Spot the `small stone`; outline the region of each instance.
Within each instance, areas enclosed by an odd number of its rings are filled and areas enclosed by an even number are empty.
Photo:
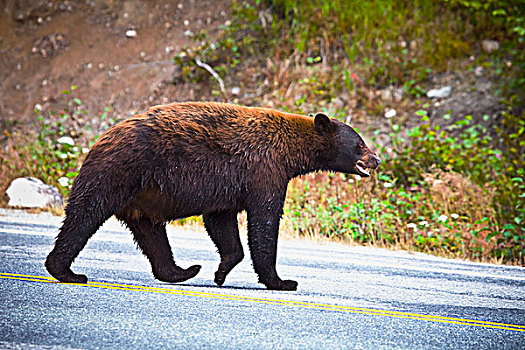
[[[184,26],[188,26],[190,23],[190,21],[188,20],[184,20],[183,22]]]
[[[17,70],[21,70],[22,66],[20,63],[17,63],[16,68]]]
[[[224,25],[226,26],[230,26],[231,25],[231,21],[230,20],[226,20],[228,21],[225,21]]]
[[[35,110],[41,111],[42,109],[42,105],[38,104],[35,104]]]
[[[136,30],[132,29],[128,29],[130,30],[127,30],[125,34],[127,38],[132,38],[136,37],[137,33]]]
[[[400,102],[402,99],[404,95],[404,92],[402,88],[395,88],[393,92],[393,96],[394,102]]]
[[[172,28],[171,27],[171,23],[167,22],[165,24],[165,28],[168,29]]]
[[[74,146],[74,141],[71,137],[67,136],[63,136],[57,140],[57,143],[63,144],[67,144],[71,146]]]
[[[86,66],[86,69],[92,69],[92,63],[88,63]]]
[[[388,119],[393,117],[397,115],[397,113],[395,109],[390,109],[386,111],[384,115],[386,119],[387,117]]]
[[[115,65],[114,68],[115,71],[118,71],[120,69],[119,65]]]
[[[41,85],[42,86],[47,86],[48,85],[48,81],[49,80],[46,79],[42,80]]]
[[[31,51],[33,54],[38,52],[38,49],[36,47],[32,47]]]
[[[62,177],[58,179],[58,183],[63,187],[67,187],[69,184],[69,179],[66,177]]]
[[[482,43],[482,47],[484,51],[488,54],[490,54],[495,51],[496,51],[500,48],[500,44],[498,41],[494,40],[483,40]]]
[[[387,88],[380,91],[381,97],[382,100],[387,101],[391,101],[393,100],[393,96],[392,91],[390,88]]]
[[[184,4],[180,3],[177,5],[178,9],[183,9],[183,5]]]
[[[232,95],[239,95],[241,91],[240,87],[233,87],[231,90]]]
[[[37,17],[37,22],[38,24],[42,24],[44,21],[42,17]]]
[[[143,58],[146,56],[146,53],[143,51],[140,52],[140,57]]]
[[[482,66],[477,66],[474,70],[474,72],[477,77],[481,77],[483,74],[484,69],[483,68]]]
[[[102,63],[99,63],[98,66],[99,69],[104,69],[105,67],[106,66]]]
[[[427,93],[427,97],[430,98],[446,98],[450,96],[452,87],[448,86],[446,86],[439,89],[433,89],[428,91]]]

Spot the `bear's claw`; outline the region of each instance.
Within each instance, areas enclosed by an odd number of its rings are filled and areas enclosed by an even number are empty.
[[[53,254],[49,254],[46,260],[45,265],[46,268],[49,273],[60,282],[69,283],[80,283],[84,284],[87,283],[88,279],[86,275],[73,273],[71,269],[67,267],[68,268],[60,267],[64,265],[57,261],[57,257]]]
[[[222,271],[218,271],[216,272],[215,273],[215,277],[214,281],[218,286],[222,286],[225,280],[227,273]]]
[[[201,268],[201,265],[194,265],[186,269],[178,268],[178,267],[174,270],[169,271],[165,271],[154,273],[155,277],[160,281],[173,283],[182,282],[192,278],[198,274]]]

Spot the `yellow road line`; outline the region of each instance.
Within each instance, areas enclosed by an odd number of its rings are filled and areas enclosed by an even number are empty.
[[[90,281],[86,284],[62,283],[68,285],[75,285],[95,288],[146,292],[210,298],[217,299],[258,303],[297,307],[330,311],[335,311],[371,315],[410,319],[463,325],[525,332],[525,325],[509,324],[485,321],[430,315],[375,309],[344,306],[328,304],[314,303],[290,300],[252,297],[226,294],[203,292],[166,288],[102,282]],[[9,273],[0,273],[0,278],[27,281],[49,283],[58,283],[54,278],[46,276],[39,276]]]

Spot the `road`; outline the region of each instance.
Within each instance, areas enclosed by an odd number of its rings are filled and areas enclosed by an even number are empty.
[[[45,271],[43,262],[52,245],[61,219],[47,213],[31,214],[21,211],[0,210],[0,349],[93,349],[97,348],[258,349],[525,349],[525,268],[474,263],[417,254],[335,244],[280,240],[279,246],[278,270],[282,278],[296,279],[300,284],[297,292],[266,291],[258,282],[248,257],[230,273],[223,287],[216,287],[212,277],[220,259],[206,233],[170,228],[169,237],[177,262],[184,267],[199,263],[204,267],[195,278],[182,284],[160,283],[153,278],[147,261],[135,247],[131,235],[114,220],[108,221],[93,237],[72,266],[74,271],[87,274],[91,281],[86,285],[56,283]]]

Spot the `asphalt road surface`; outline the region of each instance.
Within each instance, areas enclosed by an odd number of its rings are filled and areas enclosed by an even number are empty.
[[[95,234],[73,265],[73,271],[87,274],[91,281],[85,285],[55,283],[43,267],[44,258],[51,249],[61,219],[46,213],[36,215],[18,211],[0,210],[0,349],[94,349],[98,348],[171,349],[432,349],[525,349],[525,268],[473,263],[424,255],[334,244],[318,244],[302,241],[279,241],[278,270],[282,277],[299,281],[298,292],[267,291],[259,284],[248,257],[229,274],[223,287],[216,287],[212,276],[220,260],[211,241],[204,232],[170,229],[169,236],[176,260],[183,268],[198,263],[204,267],[195,278],[182,284],[169,284],[156,281],[152,276],[148,262],[136,248],[131,235],[112,219]]]

